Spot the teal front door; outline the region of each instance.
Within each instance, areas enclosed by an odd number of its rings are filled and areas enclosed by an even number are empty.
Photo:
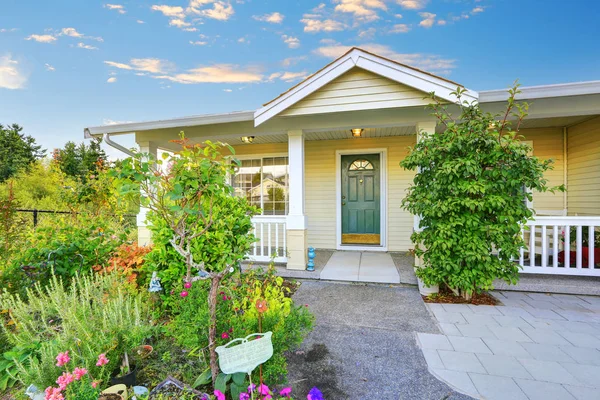
[[[380,154],[367,154],[365,155],[345,155],[341,156],[342,232],[342,244],[356,244],[377,245],[381,244],[380,233]]]

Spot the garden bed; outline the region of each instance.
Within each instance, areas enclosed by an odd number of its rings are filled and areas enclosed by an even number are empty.
[[[460,296],[455,295],[448,287],[440,287],[439,293],[426,296],[422,296],[425,303],[431,303],[458,304],[488,305],[500,305],[499,301],[487,292],[478,293],[474,293],[471,299],[467,300]]]

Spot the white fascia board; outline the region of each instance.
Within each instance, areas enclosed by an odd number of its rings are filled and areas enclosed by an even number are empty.
[[[561,84],[541,85],[542,86],[520,87],[521,92],[516,97],[517,100],[537,99],[542,98],[559,97],[583,95],[596,94],[600,94],[600,81],[590,81],[586,82],[581,82]],[[482,103],[505,101],[508,97],[508,89],[481,91],[479,101]]]
[[[378,58],[368,54],[361,54],[357,62],[356,66],[367,70],[377,74],[427,93],[434,92],[437,97],[452,102],[457,102],[457,98],[450,93],[457,91],[457,86],[453,85],[452,83],[428,74],[398,64],[385,59]],[[472,101],[477,101],[479,96],[477,92],[465,88],[463,95],[463,100]]]
[[[225,123],[251,121],[253,120],[254,111],[243,111],[241,112],[234,112],[222,114],[212,114],[179,118],[164,120],[151,121],[135,123],[129,123],[99,126],[86,128],[84,130],[85,137],[89,138],[102,135],[105,133],[114,134],[124,134],[147,130],[194,126],[217,124]]]
[[[356,62],[350,57],[351,53],[346,56],[338,60],[323,70],[309,78],[299,85],[275,100],[263,107],[259,109],[254,113],[255,127],[270,119],[317,90],[354,67]]]
[[[280,113],[291,106],[356,66],[379,75],[409,86],[427,93],[435,92],[438,97],[451,102],[457,102],[457,98],[450,93],[458,89],[452,83],[428,74],[364,52],[359,49],[355,49],[344,56],[296,87],[255,112],[255,126],[259,125]],[[478,93],[467,89],[463,95],[464,99],[470,101],[478,100]]]

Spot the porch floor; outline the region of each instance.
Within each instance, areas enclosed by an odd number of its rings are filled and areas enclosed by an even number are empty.
[[[320,278],[324,280],[334,280],[358,282],[388,283],[395,284],[400,284],[400,277],[392,258],[388,253],[376,252],[336,251],[330,258],[321,272]]]

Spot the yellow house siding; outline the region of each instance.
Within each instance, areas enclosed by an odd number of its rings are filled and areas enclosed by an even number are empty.
[[[337,217],[336,212],[336,151],[341,150],[370,149],[387,149],[387,189],[388,193],[387,204],[388,250],[393,251],[407,250],[411,247],[410,236],[413,225],[413,216],[399,207],[405,191],[413,177],[414,173],[402,169],[398,164],[408,153],[407,147],[415,143],[416,137],[412,135],[373,139],[336,140],[326,141],[308,141],[304,144],[306,148],[305,183],[306,196],[305,204],[308,221],[308,245],[318,248],[336,248]]]
[[[564,147],[563,128],[537,128],[533,129],[524,129],[519,132],[524,136],[524,140],[533,142],[533,154],[541,159],[554,159],[553,169],[546,172],[545,177],[548,181],[548,185],[552,187],[560,185],[564,183]],[[533,207],[537,210],[564,210],[564,194],[560,192],[553,193],[549,192],[542,193],[534,192],[533,199]]]
[[[250,155],[278,154],[288,154],[288,143],[267,143],[265,144],[259,144],[245,145],[233,146],[235,151],[235,155],[242,157]]]
[[[300,101],[281,113],[282,116],[302,115],[356,110],[363,109],[376,109],[396,107],[425,106],[429,103],[422,98],[427,94],[410,87],[359,68],[354,68]]]
[[[600,117],[593,119],[568,128],[567,138],[568,150],[567,157],[568,161],[567,176],[568,187],[567,198],[569,215],[600,215]]]

